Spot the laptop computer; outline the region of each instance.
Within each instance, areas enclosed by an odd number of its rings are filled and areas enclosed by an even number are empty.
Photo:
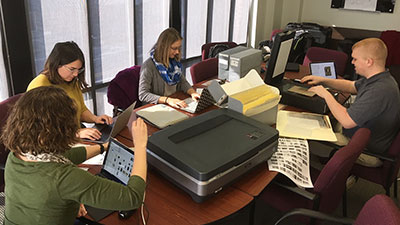
[[[327,61],[323,62],[313,62],[309,64],[310,69],[310,73],[313,75],[324,77],[328,78],[335,79],[337,78],[335,64],[333,61]]]
[[[101,171],[97,175],[105,178],[122,184],[127,185],[129,180],[133,165],[134,159],[134,153],[131,149],[119,142],[115,139],[111,137],[108,147],[103,163]],[[114,210],[109,210],[96,208],[86,205],[85,207],[88,213],[95,221],[99,221],[110,214],[114,212]]]
[[[113,124],[107,125],[109,124],[96,124],[93,128],[97,129],[98,130],[102,133],[101,138],[97,140],[92,140],[85,138],[84,140],[89,142],[100,143],[105,143],[109,141],[111,137],[115,137],[127,124],[131,115],[136,104],[136,101],[132,104],[126,109],[118,116]]]
[[[208,90],[207,88],[203,89],[200,95],[200,97],[198,101],[193,100],[191,97],[184,99],[185,102],[188,106],[184,108],[179,108],[182,110],[192,113],[197,113],[206,108],[214,104],[215,102],[214,98],[212,96]]]

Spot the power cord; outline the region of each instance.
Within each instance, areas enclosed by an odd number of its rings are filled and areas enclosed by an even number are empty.
[[[149,217],[149,212],[144,202],[145,201],[145,197],[146,193],[145,191],[143,198],[143,200],[140,211],[140,217],[141,215],[143,225],[146,225],[148,221]],[[144,211],[145,210],[147,214],[147,219],[144,212]]]

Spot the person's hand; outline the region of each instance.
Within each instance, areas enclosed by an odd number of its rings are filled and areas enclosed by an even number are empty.
[[[199,94],[196,92],[191,94],[191,98],[195,101],[198,101],[200,98],[200,94]]]
[[[80,204],[80,206],[77,217],[80,218],[78,217],[86,216],[87,212],[84,205],[82,204]]]
[[[316,93],[320,97],[325,99],[327,95],[330,95],[330,93],[326,88],[321,85],[317,85],[319,86],[314,86],[308,89],[308,91]]]
[[[323,82],[324,78],[322,77],[311,75],[307,76],[306,76],[301,79],[301,83],[306,83],[311,85],[315,85],[320,84]]]
[[[147,126],[143,120],[144,119],[138,118],[134,121],[131,126],[132,128],[132,135],[134,143],[135,149],[146,149],[147,142],[148,138]]]
[[[102,115],[100,116],[96,116],[95,120],[93,121],[97,124],[102,124],[106,123],[107,124],[111,124],[113,123],[113,119],[110,116],[106,115]]]
[[[79,138],[86,138],[92,140],[97,140],[101,138],[101,132],[98,130],[94,128],[82,128],[80,129],[79,129],[77,134]]]
[[[182,100],[175,98],[168,98],[166,103],[171,106],[174,107],[179,108],[183,108],[187,107],[187,104]]]

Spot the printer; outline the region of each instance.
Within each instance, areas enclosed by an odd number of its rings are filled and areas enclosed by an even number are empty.
[[[195,202],[200,202],[217,193],[238,178],[258,165],[266,162],[277,149],[278,139],[278,131],[270,126],[261,123],[242,114],[229,109],[217,109],[183,121],[153,134],[149,139],[147,147],[148,159],[149,164],[166,178],[189,194]]]
[[[218,58],[219,58],[218,73],[218,78],[222,80],[226,80],[230,81],[238,80],[247,74],[251,69],[255,69],[259,74],[260,71],[262,60],[261,50],[239,46],[229,49],[219,53]]]

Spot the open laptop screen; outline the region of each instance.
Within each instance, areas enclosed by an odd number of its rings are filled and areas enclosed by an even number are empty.
[[[126,185],[128,183],[132,169],[134,160],[134,152],[127,147],[113,139],[111,139],[106,156],[104,160],[103,166],[103,170],[117,179],[122,183]]]
[[[329,61],[327,62],[316,62],[310,63],[310,73],[313,75],[329,78],[335,79],[337,78],[336,74],[335,65],[333,61]]]

